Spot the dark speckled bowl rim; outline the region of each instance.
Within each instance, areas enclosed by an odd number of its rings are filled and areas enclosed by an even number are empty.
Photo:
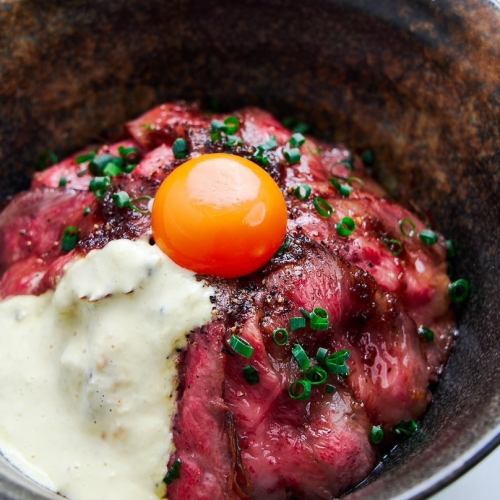
[[[461,455],[454,461],[443,468],[424,482],[421,483],[395,498],[402,499],[420,499],[427,498],[436,493],[442,490],[469,471],[484,459],[500,445],[500,425],[484,437],[466,452]]]

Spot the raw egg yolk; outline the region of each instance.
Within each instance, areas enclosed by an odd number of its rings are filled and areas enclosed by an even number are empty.
[[[227,278],[242,276],[256,271],[269,261],[279,248],[285,237],[287,221],[287,211],[284,197],[278,186],[268,173],[251,161],[234,155],[221,153],[201,155],[188,161],[177,168],[162,182],[154,201],[152,215],[152,226],[154,238],[159,247],[176,263],[197,273]]]

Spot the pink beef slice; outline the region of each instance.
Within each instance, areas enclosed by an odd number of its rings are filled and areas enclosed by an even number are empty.
[[[289,209],[288,247],[255,275],[234,281],[210,280],[216,290],[218,319],[194,333],[179,365],[180,389],[174,432],[175,452],[169,463],[181,458],[181,476],[169,486],[169,498],[289,498],[331,498],[364,477],[376,462],[376,451],[367,438],[372,425],[381,425],[388,431],[398,421],[421,417],[430,399],[428,384],[437,380],[452,346],[456,326],[449,306],[446,249],[442,235],[434,246],[425,246],[417,236],[426,225],[415,213],[388,199],[383,189],[369,177],[361,160],[342,145],[332,145],[307,137],[298,164],[289,165],[282,154],[293,133],[267,112],[251,107],[230,114],[239,117],[241,145],[232,147],[210,139],[211,120],[223,120],[229,115],[204,113],[195,105],[168,102],[127,123],[122,140],[108,145],[91,146],[34,176],[31,189],[14,197],[0,214],[0,298],[21,294],[38,294],[54,287],[70,260],[114,239],[150,236],[150,216],[114,207],[110,193],[100,200],[87,190],[91,179],[85,162],[78,164],[75,157],[88,152],[118,154],[119,146],[139,148],[140,162],[132,173],[113,178],[112,191],[126,190],[132,198],[153,196],[164,178],[183,161],[175,159],[171,147],[176,138],[185,138],[191,155],[224,151],[252,159],[256,147],[274,137],[278,147],[268,153],[269,165],[264,167],[281,186]],[[316,389],[307,403],[290,399],[287,386],[301,375],[291,358],[291,345],[299,342],[313,359],[318,346],[350,350],[349,377],[330,381],[338,388],[332,395]],[[278,348],[271,339],[273,329],[288,325],[290,318],[318,306],[326,308],[330,317],[330,329],[318,333],[305,329],[290,333],[290,345]],[[256,351],[250,362],[234,354],[225,343],[235,331],[252,343]],[[61,247],[61,235],[67,225],[78,226],[81,238],[76,248],[65,255]],[[344,216],[354,219],[357,229],[348,237],[339,236],[335,226]],[[246,363],[259,369],[260,384],[248,385],[241,372]],[[333,208],[331,217],[321,217],[311,201],[321,195]],[[293,191],[302,182],[313,188],[309,200],[298,200]],[[416,331],[421,324],[434,330],[434,342],[425,342]],[[407,218],[415,225],[415,235],[402,235],[399,224]],[[335,182],[352,187],[347,197],[334,186]],[[390,245],[390,239],[400,241],[399,251]]]

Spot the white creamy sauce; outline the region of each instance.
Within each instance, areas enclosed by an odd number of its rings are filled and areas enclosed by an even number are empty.
[[[176,265],[157,248],[143,241],[116,240],[69,265],[55,291],[38,296],[18,296],[0,302],[0,450],[10,461],[33,479],[74,500],[144,500],[157,498],[155,492],[166,471],[166,463],[172,450],[172,419],[176,409],[176,349],[186,345],[186,336],[192,329],[210,321],[212,309],[210,297],[214,290],[195,279],[192,273]]]

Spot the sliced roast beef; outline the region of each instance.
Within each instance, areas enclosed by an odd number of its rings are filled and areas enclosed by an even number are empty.
[[[331,498],[365,476],[376,462],[377,454],[368,437],[372,425],[381,425],[389,432],[397,422],[421,417],[429,401],[428,383],[436,380],[447,358],[456,327],[449,306],[445,242],[441,236],[433,246],[423,245],[417,234],[426,226],[414,213],[387,199],[384,190],[368,176],[362,161],[345,148],[308,138],[301,147],[300,161],[290,166],[282,154],[293,133],[268,113],[251,107],[235,113],[242,124],[237,134],[242,143],[231,145],[210,133],[212,119],[223,120],[227,116],[202,113],[197,106],[174,103],[155,108],[126,125],[126,136],[118,143],[88,148],[36,175],[30,191],[17,195],[0,215],[0,298],[18,294],[38,294],[54,287],[69,261],[114,239],[149,236],[150,224],[146,200],[154,195],[162,180],[184,160],[175,158],[171,147],[176,138],[186,139],[190,155],[224,151],[257,160],[279,184],[285,195],[289,214],[288,237],[285,245],[265,268],[249,277],[230,281],[209,279],[217,291],[218,319],[193,334],[179,365],[180,377],[178,408],[174,429],[175,450],[169,462],[180,459],[181,476],[168,487],[168,498]],[[290,398],[289,385],[302,376],[290,350],[299,343],[313,361],[319,346],[333,352],[344,349],[350,352],[348,376],[329,376],[334,393],[316,386],[307,402]],[[88,190],[92,176],[87,163],[75,158],[94,149],[103,154],[120,155],[119,146],[138,148],[137,166],[129,173],[112,177],[110,189],[98,198]],[[309,326],[290,333],[289,345],[277,346],[272,339],[272,331],[318,306],[328,311],[330,328],[314,332]],[[255,349],[251,360],[244,359],[229,348],[226,341],[233,332],[248,340]],[[78,227],[80,239],[75,249],[65,254],[61,246],[61,235],[68,225]],[[117,207],[111,196],[121,190],[140,203],[140,211]],[[345,216],[353,219],[357,228],[347,237],[338,234],[336,224]],[[331,217],[320,216],[312,201],[319,195],[333,207]],[[242,373],[247,364],[259,371],[259,384],[249,384]],[[311,186],[312,194],[306,201],[295,196],[295,188],[302,183]],[[434,330],[434,342],[428,342],[417,334],[421,324]],[[258,157],[263,146],[267,147],[265,161]]]

